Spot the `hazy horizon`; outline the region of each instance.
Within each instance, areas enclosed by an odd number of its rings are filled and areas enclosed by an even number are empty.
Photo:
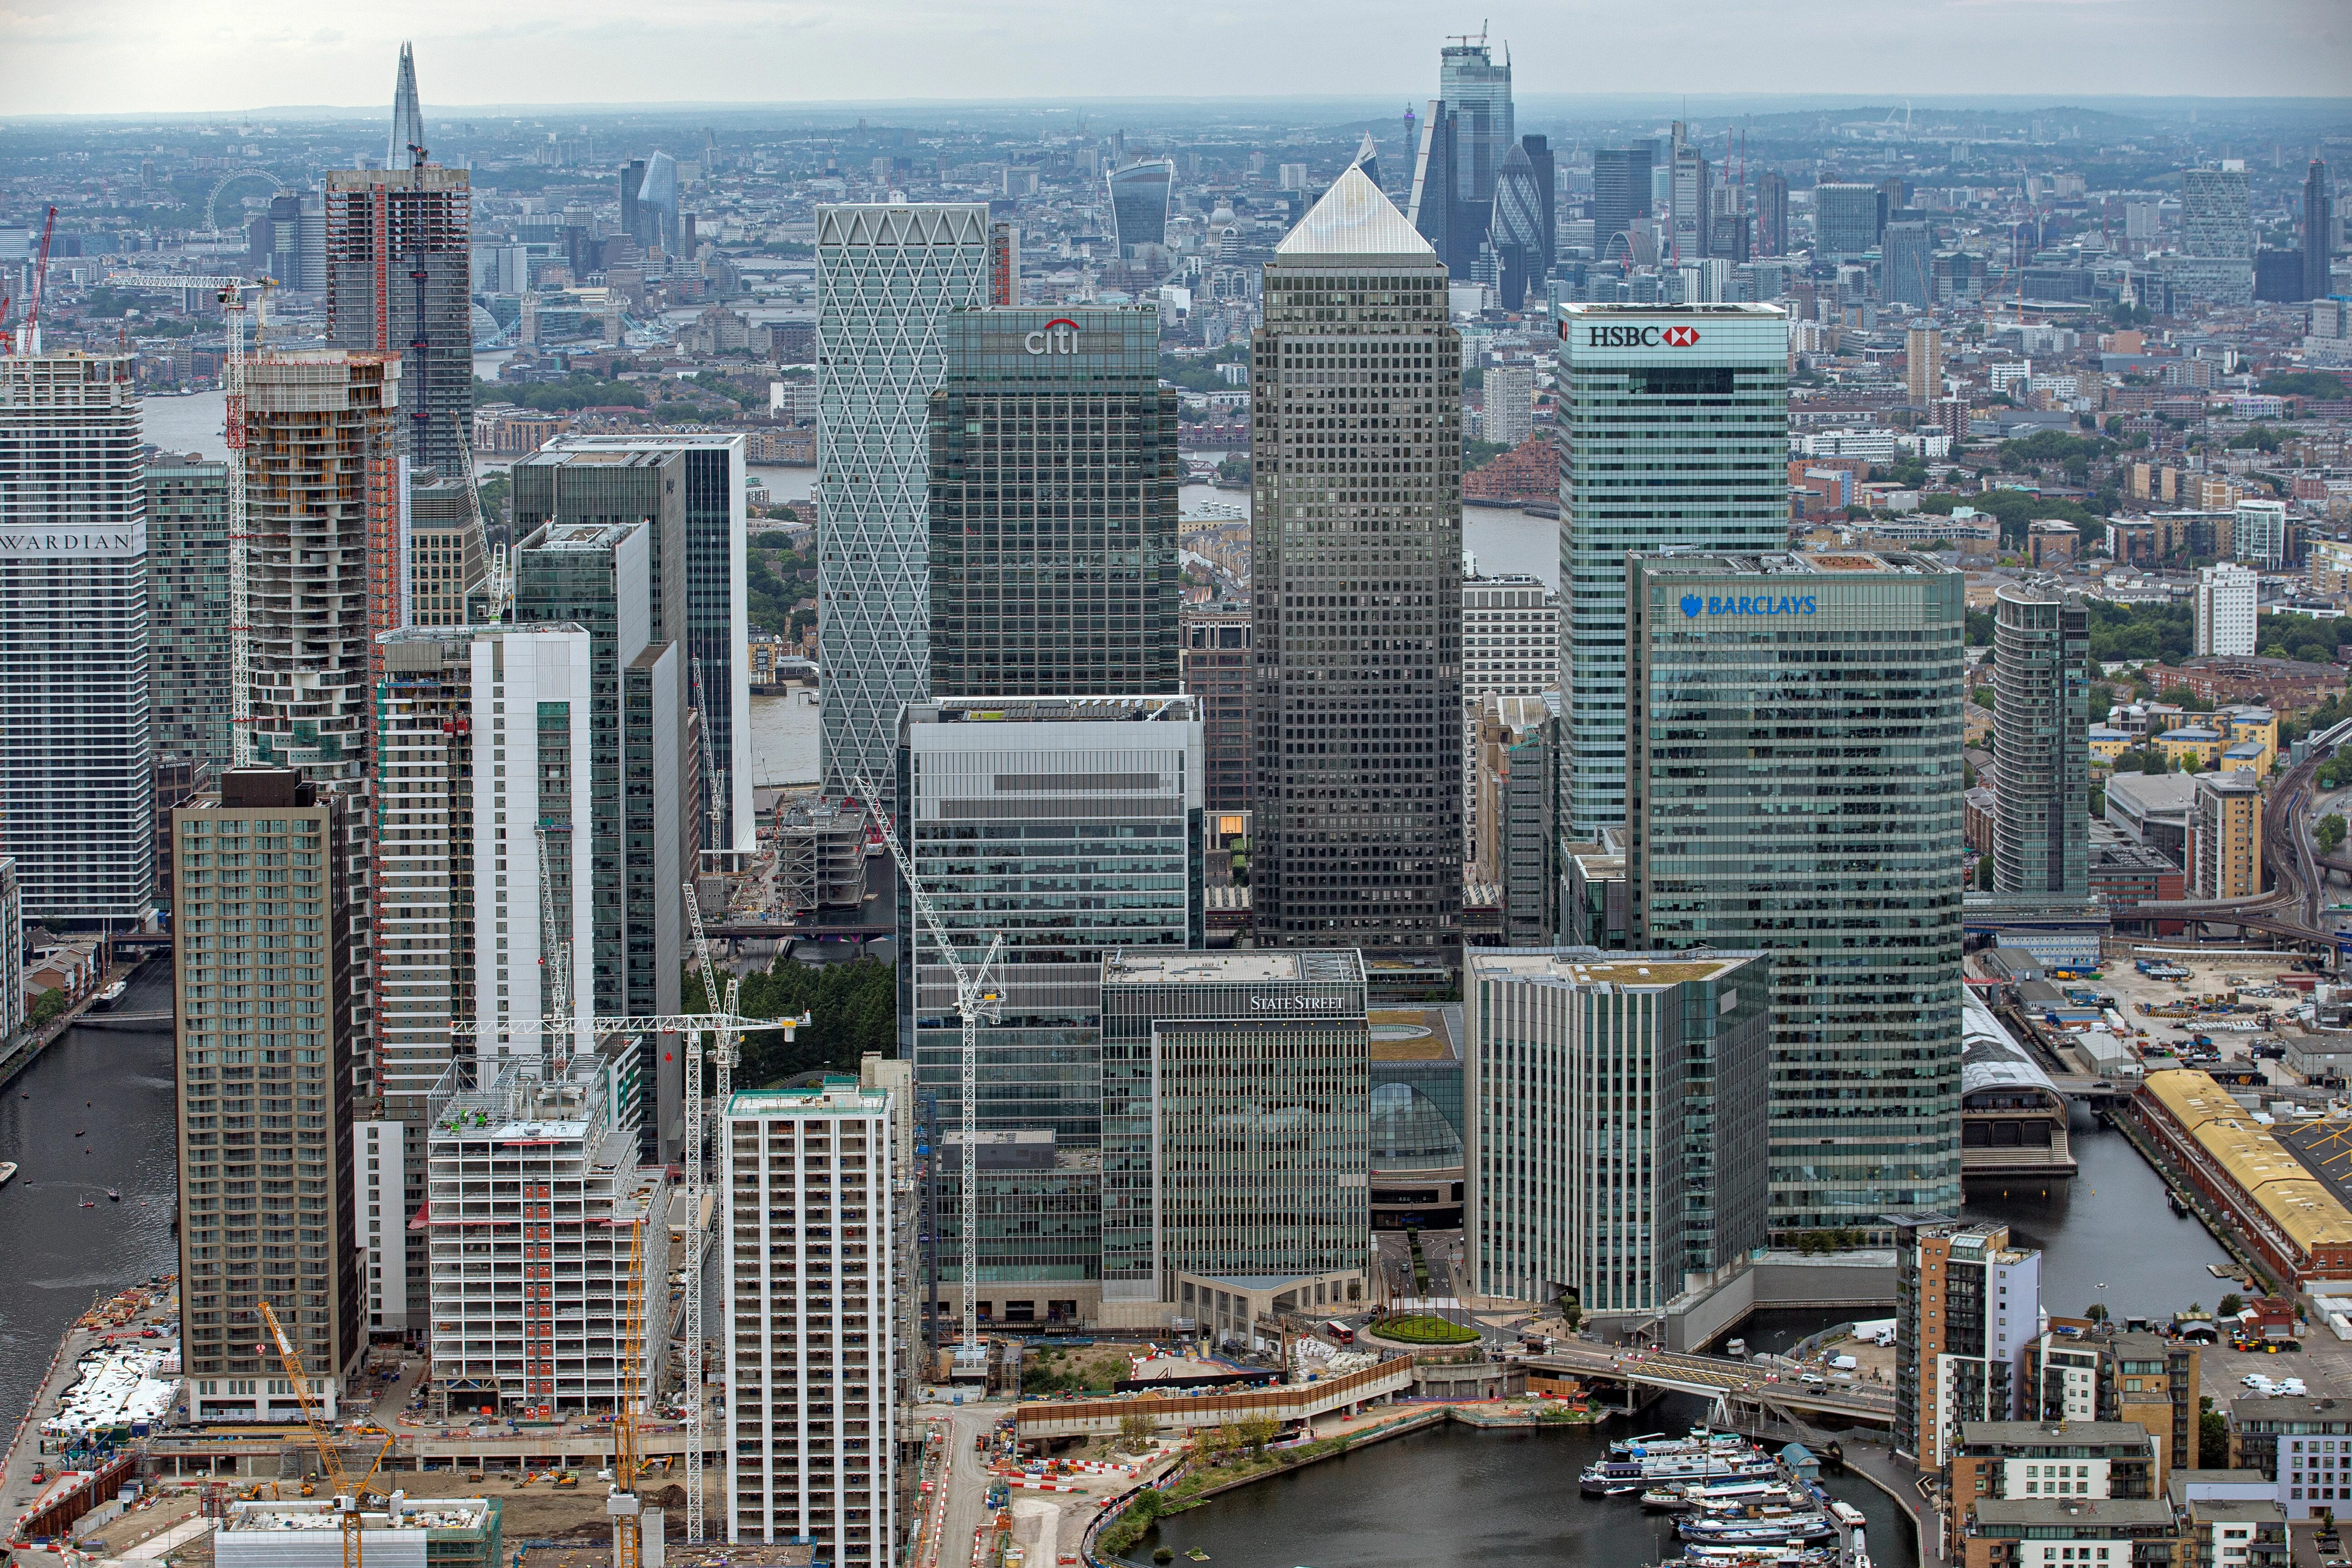
[[[1346,5],[1314,0],[1271,13],[1217,1],[1177,19],[1040,0],[978,12],[913,0],[841,7],[824,0],[691,0],[652,13],[603,1],[512,0],[493,11],[436,0],[364,13],[320,14],[278,0],[188,5],[145,0],[0,0],[0,26],[14,68],[0,85],[0,116],[361,114],[389,106],[398,44],[414,41],[426,114],[688,108],[778,110],[879,106],[1357,100],[1402,105],[1433,94],[1442,30],[1478,23],[1385,0]],[[1583,2],[1487,17],[1491,41],[1510,50],[1522,104],[1550,96],[1758,100],[1783,96],[1848,101],[2336,99],[2352,92],[2352,13],[2338,0],[2258,0],[2221,8],[2196,0],[1933,0],[1873,11],[1813,0],[1762,7],[1717,0],[1644,9]]]

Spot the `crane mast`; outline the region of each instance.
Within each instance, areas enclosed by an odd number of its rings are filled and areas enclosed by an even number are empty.
[[[960,1165],[961,1276],[964,1286],[959,1352],[976,1352],[980,1347],[976,1312],[977,1258],[977,1027],[982,1021],[994,1022],[1002,1016],[998,993],[982,989],[1004,943],[1002,932],[996,933],[976,970],[968,970],[958,954],[931,900],[915,875],[911,861],[879,805],[872,786],[861,776],[853,776],[852,785],[883,837],[917,911],[919,927],[910,963],[919,960],[920,930],[928,930],[952,973],[961,1031],[960,1067],[961,1152]],[[916,987],[919,1012],[919,972],[917,968]]]

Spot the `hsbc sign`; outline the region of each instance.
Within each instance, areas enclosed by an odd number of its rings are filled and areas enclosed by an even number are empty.
[[[1584,347],[1618,348],[1693,347],[1700,342],[1698,328],[1687,325],[1645,326],[1627,324],[1588,324],[1584,329],[1587,335]],[[1564,341],[1571,338],[1571,323],[1564,321],[1559,327],[1559,336]]]

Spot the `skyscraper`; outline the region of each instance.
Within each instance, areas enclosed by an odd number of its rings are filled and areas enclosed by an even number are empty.
[[[1566,305],[1559,327],[1561,585],[1568,604],[1563,630],[1570,735],[1564,829],[1580,841],[1624,822],[1626,552],[1674,549],[1753,552],[1780,549],[1787,528],[1787,319],[1779,309],[1757,304],[1685,307]]]
[[[1886,302],[1906,304],[1923,310],[1935,302],[1932,232],[1926,222],[1906,220],[1888,223],[1881,238],[1881,299]]]
[[[1763,257],[1781,257],[1788,255],[1788,183],[1785,174],[1768,170],[1759,172],[1757,176],[1757,254]]]
[[[1596,259],[1606,263],[1621,260],[1630,252],[1632,230],[1635,221],[1647,216],[1652,209],[1652,149],[1646,145],[1618,149],[1597,149],[1594,153],[1594,193],[1592,207]]]
[[[152,816],[149,528],[141,469],[141,417],[131,357],[63,353],[0,355],[0,848],[15,858],[26,912],[71,924],[135,923],[152,910],[156,870]]]
[[[2241,160],[2226,160],[2217,168],[2184,169],[2182,175],[2181,240],[2179,255],[2164,258],[2164,269],[2178,292],[2222,304],[2245,304],[2252,300],[2255,242],[2247,174]]]
[[[1997,591],[1994,647],[1995,730],[1999,763],[1994,784],[1994,890],[2005,893],[2037,893],[2080,899],[2088,893],[2088,613],[2079,599],[2049,584],[2006,583]]]
[[[1672,241],[1671,256],[1683,263],[1703,259],[1710,254],[1713,202],[1708,164],[1699,147],[1689,140],[1685,123],[1678,121],[1673,123],[1671,142]]]
[[[1501,303],[1506,310],[1518,310],[1532,289],[1539,289],[1549,269],[1551,195],[1548,180],[1539,180],[1528,149],[1517,142],[1509,149],[1496,184],[1490,237],[1501,263]]]
[[[1134,258],[1139,246],[1165,247],[1167,221],[1174,167],[1171,159],[1145,159],[1107,174],[1106,181],[1118,253],[1124,258]]]
[[[979,1028],[976,1266],[982,1313],[1014,1321],[1100,1320],[1109,1326],[1143,1327],[1161,1321],[1152,1272],[1151,1161],[1110,1158],[1105,1143],[1114,1121],[1150,1122],[1150,1053],[1108,1053],[1099,1037],[1101,957],[1114,948],[1200,949],[1206,942],[1201,877],[1202,734],[1195,703],[1178,694],[1102,699],[1076,696],[935,698],[908,703],[900,715],[898,788],[906,852],[967,963],[1000,932],[1007,945],[992,972],[1003,1018]],[[960,1127],[961,1037],[949,963],[900,901],[899,1057],[914,1060],[919,1088],[937,1097],[940,1125]],[[939,1312],[961,1310],[961,1155],[941,1162]],[[995,870],[971,875],[977,853]]]
[[[1440,96],[1458,121],[1454,147],[1458,200],[1475,210],[1482,228],[1508,150],[1517,142],[1509,58],[1496,65],[1483,34],[1475,41],[1465,36],[1444,47],[1441,58]]]
[[[227,562],[227,465],[191,457],[160,456],[145,465],[152,672],[151,737],[156,758],[181,758],[217,771],[231,761]]]
[[[1771,951],[1771,1222],[1775,1231],[1876,1226],[1890,1210],[1950,1208],[1959,1202],[1963,576],[1929,556],[1761,552],[1634,555],[1628,585],[1627,870],[1636,946]]]
[[[674,157],[657,149],[646,162],[642,182],[636,194],[635,229],[633,236],[646,251],[659,247],[673,261],[680,258],[680,220],[677,165]]]
[[[174,968],[182,1224],[179,1237],[183,1363],[194,1420],[301,1418],[275,1355],[257,1345],[258,1307],[268,1301],[333,1413],[333,1398],[362,1350],[361,1289],[352,1235],[353,1015],[363,1005],[351,940],[356,894],[334,849],[357,803],[281,768],[243,768],[226,773],[218,796],[173,813],[177,957]],[[289,1011],[254,1012],[250,995],[292,997]]]
[[[400,171],[333,171],[325,174],[328,312],[331,342],[344,349],[399,353],[404,361],[400,405],[401,450],[415,464],[450,477],[465,472],[464,436],[470,431],[473,376],[470,286],[470,174],[428,163]]]
[[[1449,323],[1446,273],[1436,252],[1360,170],[1349,170],[1279,245],[1265,273],[1265,325],[1254,335],[1253,428],[1259,433],[1252,528],[1258,753],[1253,873],[1254,925],[1264,946],[1360,946],[1370,958],[1450,962],[1459,941],[1461,901],[1461,667],[1460,337]]]
[[[427,147],[411,44],[404,39],[400,48],[388,148],[383,165],[387,171],[406,171],[415,166],[421,156],[415,150]]]
[[[697,808],[702,821],[698,838],[708,869],[736,869],[757,846],[752,758],[749,752],[750,673],[742,655],[748,637],[746,445],[743,436],[698,432],[617,436],[561,435],[511,468],[514,530],[520,539],[544,523],[654,522],[656,531],[648,581],[651,642],[678,641],[689,688],[698,668],[704,724],[716,776],[700,779]],[[666,586],[665,574],[683,573],[682,604]]]
[[[1474,224],[1461,195],[1455,153],[1460,129],[1455,115],[1443,100],[1431,100],[1415,154],[1408,207],[1409,222],[1452,272],[1466,278],[1485,227],[1483,220]]]
[[[593,1012],[604,1016],[667,1015],[678,1011],[685,942],[680,883],[691,868],[692,814],[688,803],[687,679],[673,629],[656,640],[646,614],[656,536],[651,523],[553,523],[525,539],[515,558],[514,622],[583,627],[590,636],[589,742],[590,809],[586,823],[572,818],[572,834],[589,834],[593,929]],[[659,1100],[642,1119],[647,1161],[672,1159],[681,1132],[682,1066],[649,1034],[641,1043],[640,1077]],[[684,589],[666,576],[662,591],[667,628],[678,625]]]
[[[646,170],[646,160],[635,159],[624,164],[619,172],[618,191],[620,212],[619,234],[635,244],[641,243],[639,201]]]
[[[2303,299],[2326,299],[2332,292],[2332,257],[2336,232],[2335,195],[2327,163],[2316,158],[2311,162],[2304,189],[2302,237]]]
[[[1877,248],[1880,226],[1880,191],[1874,185],[1846,183],[1821,183],[1814,186],[1815,252],[1824,259],[1853,259]]]
[[[941,325],[951,311],[982,304],[988,272],[990,228],[986,205],[822,205],[817,212],[818,507],[823,524],[818,578],[820,663],[824,672],[822,753],[825,794],[842,796],[860,773],[889,801],[898,709],[925,693],[929,667],[929,398],[945,374]]]
[[[949,696],[1163,694],[1178,690],[1177,394],[1160,384],[1158,309],[1147,305],[960,310],[944,321],[945,381],[929,397],[929,691]]]

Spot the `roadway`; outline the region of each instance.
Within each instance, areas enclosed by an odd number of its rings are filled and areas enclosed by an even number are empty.
[[[1673,1392],[1838,1417],[1862,1424],[1892,1425],[1895,1413],[1895,1396],[1863,1386],[1809,1385],[1782,1376],[1780,1371],[1730,1358],[1665,1351],[1629,1351],[1570,1344],[1525,1360],[1529,1370],[1562,1373],[1583,1379],[1618,1381]]]

